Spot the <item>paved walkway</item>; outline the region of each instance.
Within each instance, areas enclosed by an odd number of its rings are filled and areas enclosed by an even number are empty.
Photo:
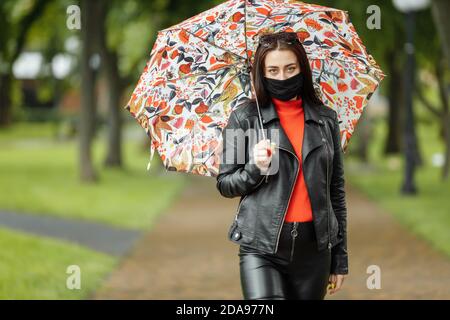
[[[215,187],[215,178],[191,176],[191,186],[186,188],[179,200],[173,204],[166,214],[161,215],[153,230],[141,238],[133,250],[92,298],[97,299],[241,299],[238,258],[238,246],[231,242],[226,237],[229,225],[234,217],[238,199],[228,199],[221,197]],[[449,299],[450,260],[434,250],[424,242],[409,233],[391,217],[347,184],[346,186],[349,218],[348,245],[350,257],[349,268],[350,272],[341,291],[325,299]],[[381,290],[367,290],[366,280],[369,275],[366,271],[369,265],[378,265],[381,269]]]
[[[0,211],[0,227],[3,227],[42,236],[60,239],[66,241],[73,242],[87,247],[91,249],[116,256],[121,256],[129,252],[132,247],[142,234],[142,232],[138,231],[118,228],[99,223],[57,217]]]

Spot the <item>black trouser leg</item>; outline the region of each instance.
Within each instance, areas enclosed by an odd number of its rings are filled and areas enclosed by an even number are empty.
[[[330,251],[326,249],[319,252],[317,249],[313,225],[309,223],[298,223],[298,234],[296,238],[292,238],[291,231],[293,223],[284,223],[280,238],[279,249],[276,254],[269,254],[243,246],[239,248],[241,284],[243,296],[245,300],[268,299],[324,299],[330,271],[331,257]]]
[[[270,300],[285,299],[287,294],[286,287],[287,282],[283,275],[275,264],[270,260],[255,254],[244,254],[241,258],[240,265],[241,287],[242,287],[244,299],[249,300],[258,300],[265,299]]]

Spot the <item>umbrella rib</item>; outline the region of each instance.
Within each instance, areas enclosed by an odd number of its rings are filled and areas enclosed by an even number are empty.
[[[170,79],[168,79],[168,82],[175,82],[175,81],[187,79],[192,77],[206,75],[211,73],[211,71],[207,71],[207,72],[200,73],[188,75],[182,77]],[[242,62],[236,62],[238,63],[229,64],[225,66],[216,69],[213,71],[217,71],[234,66],[235,66],[241,63]]]
[[[187,33],[207,43],[212,46],[229,53],[241,60],[245,59],[245,58],[235,53],[224,48],[218,46],[200,37],[185,29],[184,29]]]
[[[223,77],[221,80],[214,88],[206,99],[207,100],[208,100],[216,88],[223,82]],[[237,72],[234,76],[230,77],[230,82],[234,79],[240,74],[238,73]],[[225,91],[226,88],[225,87],[218,99],[222,96],[224,91]]]
[[[249,64],[250,63],[248,53],[247,33],[247,2],[248,1],[244,0],[244,34],[245,42],[246,56],[247,64]]]
[[[356,65],[360,66],[362,65],[366,67],[366,69],[370,69],[369,72],[372,71],[379,71],[383,74],[384,74],[380,68],[378,67],[373,66],[369,64],[366,64],[358,60],[359,62],[360,63],[355,63],[357,62],[342,59],[332,58],[316,58],[312,57],[311,60],[315,60],[332,61],[337,61],[354,65],[355,67]]]

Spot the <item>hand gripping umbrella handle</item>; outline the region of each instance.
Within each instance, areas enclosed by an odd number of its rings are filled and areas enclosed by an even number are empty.
[[[258,113],[259,122],[263,137],[263,140],[266,140],[266,137],[262,121],[258,98],[253,83],[253,78],[252,73],[251,71],[249,72],[250,76],[250,82],[253,94],[254,94],[256,102]],[[269,157],[270,156],[272,151],[271,149],[267,149],[267,153]],[[267,184],[268,178],[268,172],[265,176],[265,181]],[[251,70],[251,69],[249,67],[249,70]]]

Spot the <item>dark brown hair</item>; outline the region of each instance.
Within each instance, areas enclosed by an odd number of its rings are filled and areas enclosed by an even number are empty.
[[[260,44],[256,50],[253,64],[251,70],[254,82],[255,92],[258,99],[258,103],[263,106],[269,103],[270,97],[265,89],[263,81],[265,64],[264,66],[265,57],[271,50],[291,50],[296,55],[301,71],[304,76],[304,83],[302,89],[298,94],[300,96],[309,103],[314,104],[323,104],[313,88],[312,75],[306,51],[300,41],[286,41],[286,38],[290,38],[291,32],[281,32],[274,34],[265,34],[270,41],[264,41],[264,34],[261,38]],[[256,101],[253,97],[252,101]]]

